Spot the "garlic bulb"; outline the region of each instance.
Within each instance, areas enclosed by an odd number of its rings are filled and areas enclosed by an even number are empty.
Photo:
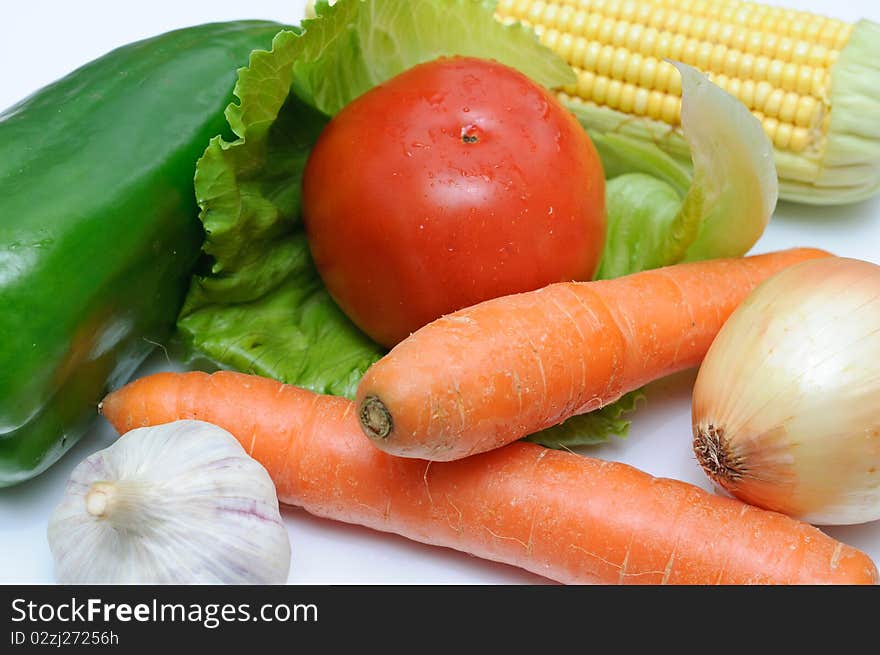
[[[222,428],[201,421],[183,420],[158,426],[131,430],[109,447],[88,457],[74,469],[62,500],[48,526],[48,541],[55,560],[58,581],[71,584],[116,583],[137,584],[277,584],[286,582],[290,563],[289,537],[281,518],[274,486],[263,466],[247,455],[237,440]]]
[[[880,266],[852,259],[830,258],[808,261],[780,272],[758,287],[729,319],[713,343],[699,371],[693,395],[693,444],[697,459],[710,478],[741,500],[818,524],[851,524],[880,519]]]

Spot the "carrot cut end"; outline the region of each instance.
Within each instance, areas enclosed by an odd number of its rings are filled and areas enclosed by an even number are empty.
[[[371,395],[364,398],[359,410],[359,422],[366,435],[372,439],[377,440],[386,440],[393,430],[393,420],[390,412],[382,401],[376,396]]]

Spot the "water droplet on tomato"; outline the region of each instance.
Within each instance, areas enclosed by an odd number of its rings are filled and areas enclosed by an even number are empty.
[[[540,108],[541,118],[545,118],[549,115],[550,111],[549,105],[546,100],[542,100]]]

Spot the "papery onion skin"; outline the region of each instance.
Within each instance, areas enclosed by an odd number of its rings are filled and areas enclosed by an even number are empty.
[[[820,525],[856,524],[880,519],[880,266],[859,260],[836,257],[805,262],[780,272],[759,286],[731,316],[713,343],[702,364],[695,384],[692,413],[695,455],[709,477],[740,500]]]

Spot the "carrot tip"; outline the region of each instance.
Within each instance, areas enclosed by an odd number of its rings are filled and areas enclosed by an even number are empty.
[[[393,429],[393,422],[391,414],[383,402],[377,396],[367,396],[361,404],[359,412],[359,422],[366,435],[372,439],[384,440],[389,436]]]

